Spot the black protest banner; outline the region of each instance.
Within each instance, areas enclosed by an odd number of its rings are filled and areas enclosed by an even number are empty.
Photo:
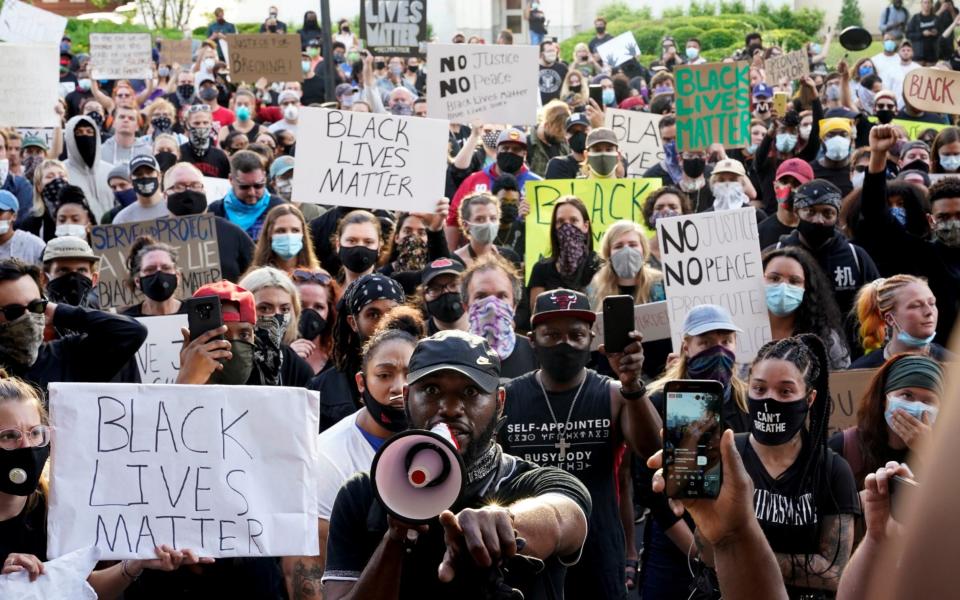
[[[409,56],[424,56],[427,37],[427,19],[426,0],[361,0],[360,24],[361,38],[366,42],[366,47],[376,55]]]

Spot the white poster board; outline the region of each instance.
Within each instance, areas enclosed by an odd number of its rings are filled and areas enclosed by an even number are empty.
[[[218,200],[222,200],[231,189],[231,185],[229,179],[204,176],[203,180],[205,192],[208,204]]]
[[[127,79],[149,79],[152,75],[152,56],[151,35],[147,33],[134,33],[130,34],[89,34],[92,75],[93,79],[106,79],[110,80]]]
[[[200,555],[216,557],[312,555],[318,554],[316,468],[319,403],[306,389],[281,387],[50,383],[50,418],[58,436],[52,447],[48,526],[48,553],[52,558],[89,545],[100,548],[104,560],[154,557],[154,547],[161,544],[193,549]]]
[[[449,123],[443,120],[302,107],[298,123],[297,155],[299,162],[313,167],[294,169],[293,196],[303,202],[371,209],[399,210],[417,212],[433,212],[439,199],[444,197]]]
[[[59,558],[43,563],[43,574],[34,581],[30,581],[30,575],[26,570],[0,575],[0,598],[27,600],[59,599],[82,600],[97,600],[97,594],[86,580],[96,565],[100,555],[99,549],[92,547],[86,547],[69,553]]]
[[[671,338],[670,325],[666,300],[634,306],[634,329],[642,333],[644,343]],[[604,341],[604,321],[603,312],[599,310],[593,329],[595,334],[593,343],[591,345],[591,350],[596,350]]]
[[[603,61],[604,65],[616,67],[636,56],[640,56],[640,51],[632,31],[627,31],[600,45],[597,48],[597,53]]]
[[[55,129],[51,127],[15,127],[16,131],[22,138],[31,137],[38,137],[45,141],[48,148],[53,148],[55,137]]]
[[[0,9],[0,40],[17,43],[33,43],[59,45],[62,39],[67,23],[67,18],[39,8],[19,0],[4,0],[3,5]]]
[[[659,126],[662,116],[644,112],[607,108],[604,112],[604,126],[614,131],[617,137],[619,149],[623,155],[627,170],[626,177],[642,177],[644,172],[660,162],[664,158],[662,141],[660,135]]]
[[[57,45],[21,44],[2,43],[0,47],[0,122],[3,126],[54,127],[60,125],[60,119],[54,110],[59,101],[59,49]]]
[[[678,352],[681,346],[683,321],[691,308],[704,304],[721,305],[729,310],[735,323],[744,331],[738,335],[736,356],[739,363],[751,362],[760,347],[772,338],[766,302],[759,239],[754,207],[726,211],[700,213],[657,220],[657,231],[674,351]]]
[[[188,328],[188,316],[184,314],[142,317],[136,319],[148,329],[148,336],[138,351],[136,357],[138,369],[142,383],[152,384],[159,383],[175,383],[179,371],[180,363],[179,355],[182,347],[183,337],[180,328]]]
[[[427,80],[427,108],[429,117],[449,120],[456,123],[469,124],[477,120],[482,122],[518,125],[535,125],[539,101],[538,78],[539,69],[538,58],[539,54],[536,46],[444,44],[428,44],[427,57],[432,70]]]

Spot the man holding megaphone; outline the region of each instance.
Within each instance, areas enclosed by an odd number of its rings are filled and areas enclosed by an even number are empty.
[[[324,599],[357,598],[362,600],[448,597],[457,599],[509,597],[517,589],[527,598],[561,598],[566,567],[577,562],[586,536],[591,504],[589,492],[576,478],[556,468],[545,468],[503,453],[493,438],[503,418],[505,391],[499,386],[500,360],[483,338],[453,329],[419,341],[409,362],[408,385],[404,388],[405,408],[410,429],[386,441],[376,455],[371,475],[359,473],[345,483],[336,499],[330,520],[324,588]]]

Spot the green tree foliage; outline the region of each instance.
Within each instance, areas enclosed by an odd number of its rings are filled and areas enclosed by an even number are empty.
[[[836,27],[839,31],[852,26],[863,27],[863,16],[857,0],[843,0],[841,11]]]

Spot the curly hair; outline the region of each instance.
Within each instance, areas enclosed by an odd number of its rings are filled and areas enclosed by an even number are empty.
[[[688,214],[694,211],[691,199],[686,193],[676,186],[668,185],[657,189],[649,194],[645,200],[642,213],[647,227],[654,229],[654,225],[650,222],[657,199],[665,195],[673,195],[677,196],[680,202],[681,210],[681,214]]]

